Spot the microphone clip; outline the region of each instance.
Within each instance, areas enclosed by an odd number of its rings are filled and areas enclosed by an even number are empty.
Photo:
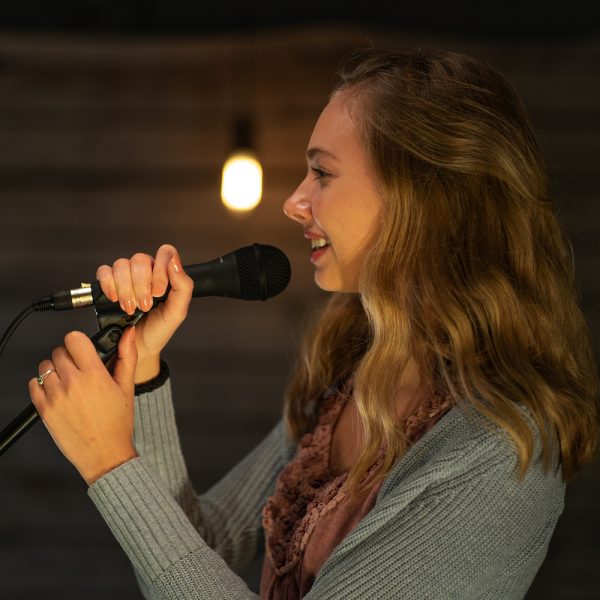
[[[126,328],[136,324],[147,314],[137,308],[132,316],[122,310],[118,302],[112,302],[103,294],[97,282],[91,286],[94,299],[94,307],[99,327],[99,331],[90,338],[100,357],[107,367],[111,367],[119,341]]]

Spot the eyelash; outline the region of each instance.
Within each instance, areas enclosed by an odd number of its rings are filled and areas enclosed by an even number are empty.
[[[315,176],[315,179],[320,180],[321,180],[325,179],[329,177],[329,174],[323,170],[317,167],[311,167],[311,170]]]

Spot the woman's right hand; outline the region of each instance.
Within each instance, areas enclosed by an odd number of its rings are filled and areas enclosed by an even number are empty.
[[[112,266],[102,265],[97,269],[96,277],[105,295],[113,302],[118,301],[122,309],[130,315],[138,308],[145,312],[149,311],[153,304],[153,298],[163,296],[169,283],[171,287],[167,300],[156,307],[136,325],[136,342],[138,358],[135,376],[135,383],[143,383],[158,375],[160,368],[160,353],[176,330],[186,317],[193,290],[193,281],[183,270],[178,252],[174,246],[166,244],[159,248],[155,258],[147,254],[136,253],[130,259],[120,258],[115,261]]]

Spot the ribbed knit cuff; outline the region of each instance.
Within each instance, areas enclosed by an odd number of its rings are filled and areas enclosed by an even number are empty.
[[[211,552],[163,483],[143,457],[137,457],[126,462],[95,481],[88,489],[88,494],[136,569],[147,583],[152,582],[161,574],[184,557],[202,547]]]
[[[160,370],[158,375],[152,379],[146,382],[139,384],[135,384],[135,395],[137,396],[141,394],[150,392],[162,386],[169,377],[170,375],[169,367],[165,361],[161,359],[160,362]]]
[[[139,395],[135,400],[134,444],[139,454],[144,457],[157,472],[180,504],[183,500],[181,494],[188,478],[187,471],[181,449],[171,394],[171,382],[168,378],[163,385],[150,392]]]

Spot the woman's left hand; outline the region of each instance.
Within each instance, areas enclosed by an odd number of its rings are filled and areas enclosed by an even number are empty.
[[[124,333],[118,345],[118,356],[115,362],[112,377],[101,360],[89,337],[80,332],[74,331],[65,336],[64,345],[54,349],[51,360],[43,360],[39,366],[39,374],[52,369],[40,385],[36,377],[29,381],[29,393],[38,413],[62,453],[76,468],[89,485],[104,474],[137,455],[133,442],[134,407],[134,376],[137,359],[134,327],[129,327]]]

